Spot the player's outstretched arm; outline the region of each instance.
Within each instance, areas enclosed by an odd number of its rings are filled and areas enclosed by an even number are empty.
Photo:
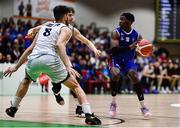
[[[10,78],[12,74],[12,73],[18,70],[21,65],[27,60],[27,56],[31,53],[35,45],[37,38],[38,35],[37,34],[31,45],[25,50],[16,64],[17,65],[15,65],[11,67],[7,67],[9,68],[5,69],[4,74],[5,77],[9,75]]]
[[[73,36],[78,40],[85,44],[94,52],[95,56],[100,56],[101,55],[101,51],[96,48],[94,44],[80,33],[78,29],[74,28],[73,27],[74,31]]]

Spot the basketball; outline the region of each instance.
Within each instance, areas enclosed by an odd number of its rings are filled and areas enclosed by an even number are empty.
[[[144,57],[148,57],[148,56],[152,55],[153,50],[153,46],[148,40],[144,39],[143,39],[137,43],[136,52],[137,50],[138,55]]]

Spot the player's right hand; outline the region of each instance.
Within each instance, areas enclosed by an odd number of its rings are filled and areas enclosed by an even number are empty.
[[[101,55],[102,52],[99,50],[97,50],[94,52],[96,57],[102,56]]]
[[[13,67],[9,67],[6,69],[5,69],[4,73],[3,73],[6,78],[9,74],[9,77],[11,77],[12,73],[18,70],[17,69],[14,65]]]

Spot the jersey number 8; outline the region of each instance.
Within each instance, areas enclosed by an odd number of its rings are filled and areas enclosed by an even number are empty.
[[[45,36],[49,36],[50,34],[50,30],[51,32],[52,28],[45,28],[45,32],[42,34]]]

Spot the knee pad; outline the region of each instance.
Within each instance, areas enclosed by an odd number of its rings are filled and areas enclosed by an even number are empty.
[[[139,82],[138,76],[136,72],[132,70],[133,71],[130,71],[128,72],[128,76],[133,83],[135,83]]]
[[[112,67],[110,71],[113,76],[119,76],[120,74],[120,69],[116,67]]]

